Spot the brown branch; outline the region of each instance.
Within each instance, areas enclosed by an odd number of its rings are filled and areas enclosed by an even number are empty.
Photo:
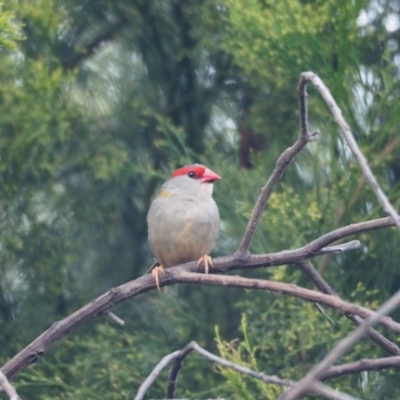
[[[290,388],[281,395],[277,400],[294,400],[302,397],[306,392],[310,391],[315,383],[321,377],[323,373],[331,367],[333,363],[349,350],[353,345],[359,341],[361,337],[365,335],[369,328],[380,321],[383,316],[394,310],[400,303],[400,290],[392,296],[380,307],[378,311],[369,317],[352,332],[336,344],[320,363],[315,366],[307,375],[294,386]]]
[[[298,87],[300,130],[300,135],[297,141],[283,152],[277,160],[273,171],[264,187],[262,188],[259,196],[253,209],[246,228],[240,244],[235,254],[237,257],[241,258],[245,257],[249,250],[250,245],[260,218],[270,196],[275,186],[282,176],[286,169],[301,150],[305,147],[307,143],[313,140],[315,135],[310,135],[308,130],[307,107],[306,81],[302,80],[301,79]]]
[[[167,384],[167,388],[166,397],[167,399],[171,399],[175,398],[176,385],[178,376],[180,370],[183,366],[183,362],[186,357],[193,349],[193,343],[197,342],[191,341],[185,348],[181,350],[179,355],[175,359],[174,363],[169,372]]]
[[[176,351],[164,357],[156,366],[140,387],[134,399],[135,400],[142,400],[147,391],[161,372],[170,362],[175,361],[173,366],[170,371],[168,379],[167,398],[170,399],[175,398],[175,389],[177,376],[182,366],[182,362],[190,352],[194,351],[206,359],[223,367],[232,369],[238,372],[252,377],[261,380],[266,383],[284,386],[293,386],[295,382],[282,379],[276,376],[270,376],[260,372],[255,371],[217,356],[205,350],[194,341],[192,341],[181,350]],[[327,386],[317,382],[312,389],[313,392],[321,395],[329,399],[342,400],[358,400],[353,397],[341,392],[332,389]]]
[[[55,323],[47,330],[5,364],[1,370],[10,379],[23,369],[41,357],[45,351],[62,338],[91,319],[102,315],[116,304],[130,298],[154,289],[155,285],[149,274],[108,291],[61,321]],[[299,249],[260,255],[252,255],[245,259],[234,256],[221,257],[214,260],[214,271],[226,271],[236,269],[247,269],[265,267],[276,265],[297,264],[302,260],[314,256],[324,247],[337,240],[356,233],[393,226],[392,219],[388,217],[351,225],[328,233]],[[172,283],[169,278],[174,271],[198,272],[195,262],[185,264],[168,269],[166,274],[160,275],[160,286],[164,286]]]
[[[174,365],[171,369],[168,380],[167,398],[174,398],[175,388],[175,383],[184,358],[190,351],[194,351],[210,361],[222,366],[264,381],[266,383],[288,386],[293,385],[293,381],[282,379],[276,376],[272,376],[262,373],[254,371],[248,368],[229,361],[215,355],[207,351],[198,345],[196,342],[193,341],[183,349],[181,357],[175,361]]]
[[[316,393],[328,399],[335,400],[361,400],[350,395],[331,388],[318,382],[317,382],[312,385],[310,392],[311,391],[312,393]]]
[[[338,295],[335,292],[316,270],[311,264],[310,260],[304,260],[298,264],[301,268],[320,291],[324,293],[336,296]],[[384,336],[372,328],[368,329],[368,334],[371,339],[382,347],[391,354],[396,355],[400,355],[400,348],[394,343],[389,340]],[[359,316],[351,314],[346,314],[344,315],[357,325],[360,325],[363,321]]]
[[[265,186],[263,187],[254,207],[241,242],[235,254],[241,258],[246,257],[251,242],[265,206],[276,184],[282,176],[285,170],[295,157],[311,139],[311,137],[301,135],[294,145],[286,149],[280,156],[277,161],[273,171]]]
[[[177,359],[186,350],[186,354],[192,350],[191,348],[187,349],[189,345],[182,350],[179,350],[164,356],[141,385],[135,397],[134,396],[134,400],[142,400],[147,391],[161,372],[165,367],[167,365],[172,361]],[[166,398],[174,398],[168,396]]]
[[[329,90],[318,76],[312,72],[303,72],[299,81],[303,84],[308,81],[312,82],[316,89],[317,89],[328,106],[335,121],[340,128],[354,157],[360,166],[363,175],[371,187],[383,209],[393,218],[396,226],[400,229],[400,218],[381,188],[371,170],[366,159],[362,153],[353,135],[349,126],[343,117],[342,112]]]
[[[170,370],[168,378],[166,398],[169,399],[175,398],[176,384],[178,375],[183,365],[183,361],[190,352],[194,351],[205,358],[222,366],[232,369],[268,383],[283,386],[291,386],[296,385],[294,381],[272,376],[257,372],[224,359],[213,354],[200,347],[196,342],[192,341],[181,350],[176,351],[168,355],[164,356],[141,385],[134,399],[135,400],[142,400],[148,390],[157,378],[161,372],[169,363],[174,362]],[[321,380],[324,380],[352,373],[356,373],[364,371],[377,370],[396,367],[400,367],[400,357],[390,357],[373,360],[366,359],[329,368],[326,372],[322,374]],[[349,399],[354,399],[354,397],[345,397],[349,395],[341,393],[336,397],[332,397],[332,389],[324,385],[318,383],[313,386],[312,392],[324,395],[328,398]]]
[[[335,366],[331,367],[323,373],[321,375],[320,379],[324,380],[341,376],[349,374],[354,373],[365,371],[379,370],[393,368],[400,368],[400,356],[394,356],[392,357],[388,357],[376,359],[363,359],[353,362]]]
[[[298,95],[299,118],[300,132],[300,136],[306,137],[310,136],[308,125],[308,114],[307,101],[308,97],[307,90],[307,81],[300,79],[297,89]]]
[[[205,350],[194,341],[192,341],[181,350],[176,351],[162,358],[162,359],[156,366],[151,373],[145,380],[140,387],[134,399],[135,400],[142,400],[145,394],[155,380],[161,372],[170,362],[174,361],[174,364],[171,369],[169,374],[167,386],[167,399],[175,398],[175,390],[177,377],[179,372],[183,365],[183,361],[190,352],[194,351],[203,357],[219,365],[253,377],[262,380],[267,383],[277,384],[278,385],[289,386],[294,384],[294,382],[289,380],[285,380],[277,377],[254,371],[248,368],[221,358]]]
[[[338,310],[344,313],[348,313],[357,315],[363,318],[371,317],[375,312],[367,308],[363,307],[344,301],[337,296],[329,295],[319,292],[301,287],[297,285],[266,280],[245,278],[238,276],[193,273],[180,270],[173,271],[167,270],[171,283],[200,283],[208,285],[212,285],[228,287],[236,287],[250,289],[268,290],[277,293],[290,295],[311,302],[317,302]],[[379,323],[387,328],[395,334],[400,334],[400,324],[389,317],[381,317]]]

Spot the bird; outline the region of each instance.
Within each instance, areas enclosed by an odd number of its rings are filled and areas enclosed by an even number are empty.
[[[150,247],[159,265],[152,270],[152,277],[159,291],[159,275],[167,268],[184,263],[197,260],[197,267],[204,263],[205,274],[209,274],[209,266],[213,267],[213,263],[209,254],[214,246],[218,236],[220,223],[220,217],[218,208],[212,196],[214,182],[222,178],[204,165],[198,164],[190,164],[176,170],[162,186],[158,194],[152,203],[147,214],[148,240]]]

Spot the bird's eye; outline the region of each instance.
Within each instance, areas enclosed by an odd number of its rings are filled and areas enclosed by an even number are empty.
[[[188,171],[188,175],[190,178],[194,178],[196,175],[194,171],[190,171],[189,173]]]

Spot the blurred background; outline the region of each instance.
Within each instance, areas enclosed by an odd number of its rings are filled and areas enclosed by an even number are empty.
[[[317,73],[331,90],[383,189],[398,209],[400,166],[400,1],[284,0],[200,0],[4,0],[0,17],[0,359],[2,365],[57,320],[61,319],[109,289],[143,275],[153,260],[147,242],[146,213],[156,190],[176,167],[193,162],[203,163],[223,177],[214,186],[214,197],[222,214],[221,232],[212,256],[229,255],[236,249],[253,206],[280,153],[295,141],[299,133],[296,87],[301,71],[311,70]],[[331,348],[332,344],[352,329],[351,323],[334,311],[326,310],[335,323],[331,325],[312,304],[272,293],[193,285],[180,285],[159,293],[154,291],[122,303],[113,311],[127,322],[123,328],[106,318],[96,319],[68,336],[12,381],[23,399],[132,399],[139,385],[163,356],[195,340],[210,351],[263,372],[297,380]],[[318,93],[309,87],[310,129],[320,131],[317,142],[309,144],[291,165],[269,201],[251,247],[254,254],[295,248],[339,226],[384,216]],[[363,249],[339,255],[314,258],[315,267],[344,299],[375,308],[400,287],[399,234],[394,228],[359,235]],[[280,389],[215,367],[193,354],[186,361],[178,383],[178,395],[196,400],[217,396],[233,399],[276,398]],[[378,371],[329,380],[331,385],[365,399],[399,399],[398,371]],[[294,265],[238,273],[243,275],[294,283],[313,288]],[[366,339],[341,360],[345,361],[388,355]],[[166,371],[152,387],[147,398],[162,398],[165,394]]]

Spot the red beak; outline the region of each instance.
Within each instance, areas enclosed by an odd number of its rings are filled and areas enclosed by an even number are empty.
[[[207,168],[205,168],[205,170],[201,178],[201,182],[204,183],[211,183],[217,180],[221,179],[221,177],[209,169]]]

